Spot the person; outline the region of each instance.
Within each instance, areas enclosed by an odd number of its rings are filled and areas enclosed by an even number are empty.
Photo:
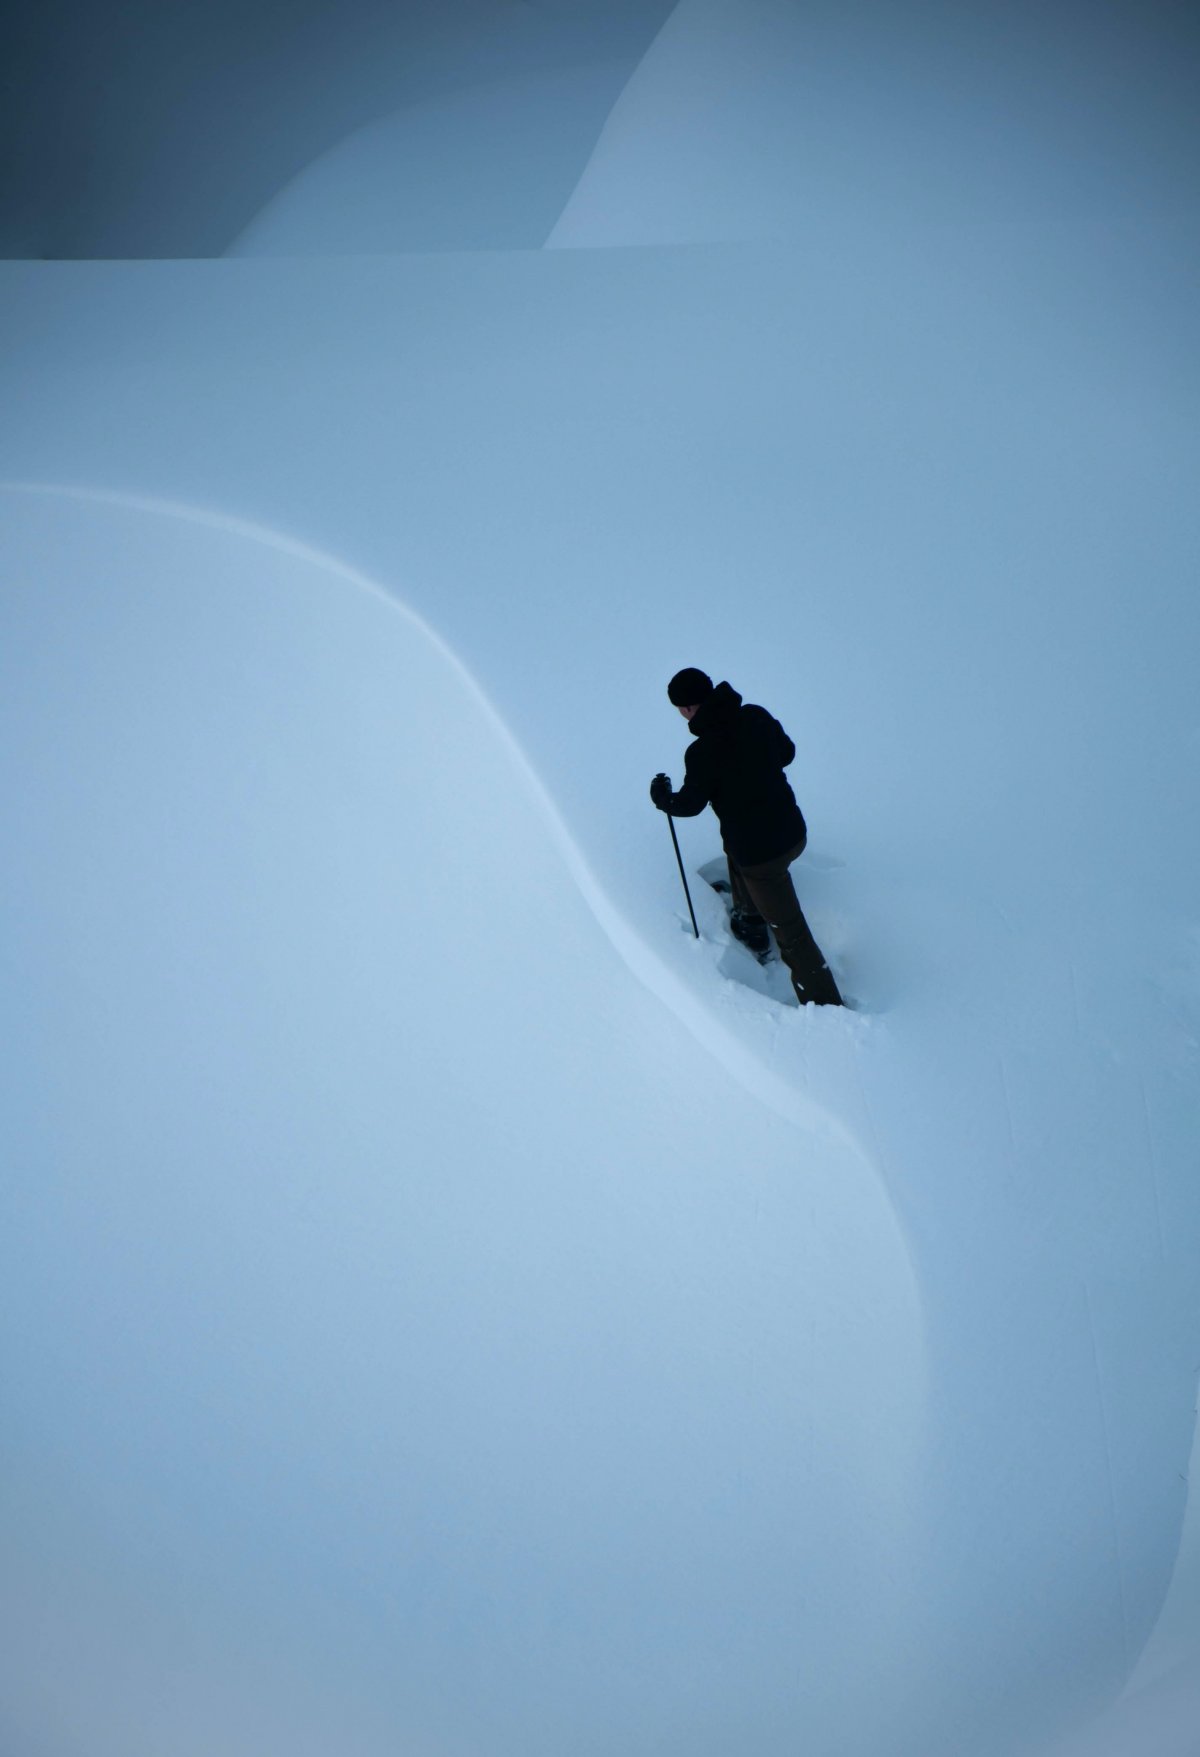
[[[833,975],[806,922],[788,869],[807,846],[807,826],[784,771],[795,757],[795,746],[778,721],[761,706],[746,704],[728,682],[714,684],[704,672],[691,666],[674,674],[667,695],[682,714],[695,741],[685,753],[685,780],[677,793],[666,774],[655,775],[649,790],[655,807],[674,817],[697,816],[710,804],[717,817],[728,862],[732,900],[731,930],[754,950],[766,950],[770,927],[801,1004],[842,1005],[842,998]]]

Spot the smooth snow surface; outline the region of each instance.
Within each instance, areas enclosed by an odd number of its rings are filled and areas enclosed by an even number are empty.
[[[671,0],[354,0],[123,0],[118,10],[86,0],[7,6],[1,49],[5,98],[0,108],[0,258],[167,258],[219,256],[292,183],[363,134],[386,149],[376,163],[387,170],[391,189],[373,202],[361,187],[350,193],[349,212],[392,246],[408,249],[460,244],[464,223],[477,225],[476,245],[492,244],[550,199],[555,216],[604,119],[595,108],[602,87],[610,106],[671,8]],[[305,250],[337,248],[347,220],[335,207],[310,209]],[[580,115],[564,114],[561,89],[578,84]],[[504,99],[524,85],[532,102],[519,114]],[[531,164],[532,129],[540,133],[538,161]],[[398,243],[401,218],[414,230]]]
[[[546,240],[579,176],[622,83],[622,63],[604,63],[477,86],[410,106],[356,131],[306,168],[270,200],[228,249],[230,255],[370,254],[394,251],[538,247]]]
[[[916,1656],[913,1525],[923,1360],[915,1286],[887,1199],[860,1154],[776,1119],[679,1028],[622,964],[568,877],[544,803],[504,731],[455,663],[416,620],[316,558],[194,521],[57,498],[11,497],[4,508],[6,825],[13,852],[5,968],[20,1030],[7,1055],[6,1385],[23,1416],[9,1476],[23,1514],[9,1563],[5,1693],[37,1729],[100,1752],[337,1749],[643,1750],[724,1724],[774,1744],[800,1716],[849,1750],[874,1750]],[[141,1653],[134,1670],[79,1628],[91,1613],[111,1624],[104,1551],[120,1551],[120,1622]],[[254,1703],[255,1738],[237,1728],[250,1656],[261,1652],[281,1699]],[[861,1650],[876,1654],[882,1690],[846,1723]]]
[[[899,5],[871,0],[680,0],[623,92],[550,242],[563,247],[796,237],[821,250],[858,226],[907,242],[928,226],[970,227],[1144,217],[1194,218],[1200,196],[1194,101],[1200,37],[1194,12],[1179,6],[1014,5],[1011,0]]]
[[[1195,1757],[1200,1598],[1195,1409],[1200,1347],[1200,742],[1196,495],[1200,281],[1185,15],[1111,7],[1074,35],[1053,8],[836,9],[683,0],[616,105],[551,241],[636,248],[464,251],[474,226],[543,225],[551,187],[497,174],[495,208],[379,203],[406,102],[333,103],[255,204],[291,259],[0,265],[0,741],[6,857],[3,1325],[7,1487],[0,1743],[24,1757],[674,1752],[680,1757]],[[700,870],[720,854],[711,818],[679,826],[703,935],[694,940],[649,775],[680,771],[687,735],[664,690],[679,665],[702,664],[783,719],[811,838],[796,884],[856,1011],[803,1012],[734,944]],[[495,84],[562,71],[550,51],[493,57]],[[386,256],[331,256],[331,226],[362,219]],[[488,141],[448,132],[446,169],[482,162]],[[496,33],[567,17],[554,7],[496,11]],[[454,80],[417,95],[444,122]]]

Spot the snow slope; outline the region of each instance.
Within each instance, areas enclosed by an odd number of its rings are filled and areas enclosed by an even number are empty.
[[[8,1463],[23,1526],[8,1537],[5,1691],[15,1734],[103,1752],[303,1749],[649,1750],[722,1723],[773,1742],[801,1715],[832,1748],[874,1750],[912,1651],[914,1445],[923,1397],[920,1319],[911,1268],[884,1191],[850,1142],[781,1121],[730,1078],[629,974],[570,880],[547,800],[472,683],[424,626],[342,568],[242,529],[107,503],[10,495],[4,509],[6,904],[5,1387],[22,1417]],[[844,1718],[864,1647],[892,1689]],[[273,1686],[239,1730],[246,1671],[262,1654]],[[96,1551],[124,1551],[115,1586]],[[110,1629],[97,1645],[86,1607]]]
[[[361,1748],[782,1750],[1016,1754],[1141,1684],[1081,1749],[1175,1736],[1197,1643],[1194,1539],[1182,1550],[1200,1332],[1196,1158],[1200,929],[1196,916],[1196,237],[1137,155],[1155,136],[1133,105],[1122,163],[1135,193],[1059,225],[967,224],[949,167],[941,211],[882,218],[871,177],[919,186],[920,154],[868,152],[812,240],[342,261],[11,266],[0,274],[0,469],[39,492],[5,495],[14,847],[38,829],[10,918],[18,1018],[9,1110],[29,1175],[16,1184],[9,1362],[28,1538],[10,1525],[17,1632],[10,1697],[30,1745],[72,1749],[71,1713],[126,1751],[195,1724],[204,1750],[258,1716],[252,1749],[345,1749],[348,1718]],[[648,775],[679,765],[684,737],[663,685],[683,662],[722,672],[791,730],[812,842],[796,879],[859,1014],[803,1014],[750,987],[710,896],[693,942]],[[567,216],[587,243],[640,179],[687,239],[720,238],[720,181],[678,178],[644,127],[619,106]],[[742,55],[705,60],[719,8],[680,7],[629,95],[669,49],[732,80],[761,62],[763,7],[749,8]],[[117,1164],[142,1131],[140,1066],[158,1041],[154,1119],[188,1205]],[[402,796],[443,855],[415,913],[392,906],[409,862],[392,814]],[[417,1209],[442,1281],[396,1292],[379,1260]],[[123,1390],[129,1419],[78,1465],[91,1377]],[[138,1723],[101,1680],[149,1650],[162,1688]],[[745,212],[776,216],[796,163],[749,156]],[[413,1407],[412,1453],[365,1408],[392,1371]],[[173,892],[206,920],[235,998],[197,962]],[[145,1217],[136,1247],[97,1246],[90,1202]],[[78,1696],[33,1689],[35,1653],[72,1653]],[[221,1632],[248,1606],[262,1635],[242,1680]],[[60,1301],[64,1243],[75,1280],[106,1318],[89,1332]],[[752,141],[772,91],[753,78],[732,111]],[[93,846],[80,920],[59,851]],[[682,1290],[664,1287],[660,1268],[681,1225],[692,1243]],[[172,855],[160,835],[172,775],[188,778]],[[703,820],[680,830],[693,872],[718,851]],[[314,1221],[292,1223],[290,1155],[300,1158]],[[212,1072],[177,1053],[184,1030],[222,1047]],[[633,1426],[649,1443],[619,1470],[603,1441]],[[110,1177],[79,1179],[96,1119]],[[194,1319],[230,1289],[232,1317],[208,1338]],[[498,1449],[507,1501],[471,1470]],[[291,1485],[259,1545],[272,1471]],[[267,1363],[236,1365],[256,1326],[271,1339]],[[171,1368],[183,1362],[208,1390],[198,1413]],[[172,1426],[215,1468],[185,1474]],[[524,1641],[515,1660],[495,1608],[500,1591]],[[369,1218],[348,1236],[334,1180]],[[126,963],[137,1004],[105,1011]],[[531,1421],[504,1428],[492,1381]],[[444,1483],[454,1434],[473,1463]],[[175,979],[205,1002],[189,1024]],[[165,1344],[144,1359],[147,1311]]]
[[[546,73],[507,78],[413,104],[357,130],[308,165],[270,199],[226,250],[231,255],[369,254],[395,251],[539,247],[545,241],[578,179],[627,72],[622,62],[600,62]]]
[[[408,248],[442,242],[454,223],[448,212],[439,231],[428,198],[433,186],[446,206],[462,200],[478,215],[478,201],[460,173],[464,152],[495,191],[499,163],[525,176],[530,162],[496,141],[495,125],[509,120],[493,89],[580,77],[586,115],[604,83],[610,104],[670,8],[670,0],[444,0],[433,6],[354,0],[208,0],[200,7],[169,0],[124,0],[118,14],[85,0],[57,0],[55,5],[6,8],[4,37],[5,101],[0,110],[0,257],[139,258],[209,257],[221,254],[294,179],[388,117],[421,157],[403,168],[420,186],[401,191],[397,210],[426,229]],[[537,106],[543,160],[535,182],[564,198],[593,141],[551,101]],[[520,216],[538,205],[537,192],[510,182],[505,195]],[[484,214],[476,244],[496,242],[496,214]],[[453,114],[462,130],[456,140],[436,125]],[[472,155],[468,136],[485,149]]]
[[[1163,5],[1095,7],[1059,0],[1032,7],[995,0],[898,6],[862,0],[680,0],[625,87],[550,241],[561,248],[792,237],[822,251],[864,222],[902,247],[914,247],[929,227],[972,228],[1155,217],[1193,220],[1200,195],[1193,102],[1200,38],[1190,9]]]

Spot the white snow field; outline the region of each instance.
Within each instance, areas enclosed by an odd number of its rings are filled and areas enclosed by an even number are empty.
[[[571,880],[548,804],[500,722],[426,627],[343,570],[228,528],[92,503],[26,496],[5,517],[6,640],[5,793],[13,808],[6,975],[22,1008],[8,1059],[7,1387],[23,1417],[9,1463],[19,1509],[8,1584],[20,1605],[5,1660],[16,1732],[91,1751],[483,1749],[596,1750],[743,1733],[770,1744],[811,1716],[833,1742],[868,1646],[888,1687],[857,1719],[877,1743],[912,1661],[915,1471],[923,1360],[917,1287],[891,1205],[864,1154],[831,1129],[810,1136],[754,1098],[631,976]],[[269,1688],[246,1693],[263,1655]]]
[[[1199,341],[1192,30],[1182,12],[1114,7],[1088,32],[1071,8],[866,9],[682,0],[625,87],[543,249],[500,248],[543,228],[552,179],[446,212],[442,254],[426,250],[438,204],[410,166],[437,138],[445,191],[482,159],[518,74],[506,61],[489,93],[323,140],[243,232],[244,259],[0,264],[0,742],[5,840],[2,1350],[6,1435],[0,1743],[19,1757],[674,1753],[682,1757],[1193,1757],[1200,1748],[1200,1513],[1189,1491],[1200,1353],[1200,829],[1196,476]],[[721,852],[711,818],[678,826],[702,933],[694,940],[650,774],[681,771],[686,732],[664,689],[679,665],[699,664],[776,712],[798,744],[793,780],[811,827],[797,888],[855,1011],[802,1010],[731,941],[700,871]],[[578,145],[558,71],[539,87],[555,176]],[[598,29],[575,120],[618,53]]]

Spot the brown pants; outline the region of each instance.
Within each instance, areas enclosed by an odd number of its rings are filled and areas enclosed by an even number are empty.
[[[842,1005],[842,996],[805,919],[790,876],[789,866],[803,852],[804,843],[766,863],[741,867],[727,854],[734,908],[752,920],[756,915],[766,921],[774,934],[782,961],[787,965],[798,999],[803,1003]]]

